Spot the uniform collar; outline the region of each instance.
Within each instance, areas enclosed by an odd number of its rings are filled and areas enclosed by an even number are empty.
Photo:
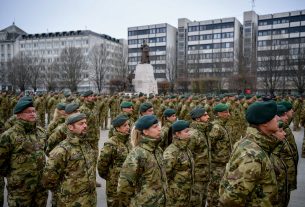
[[[155,151],[155,150],[160,142],[162,140],[160,139],[156,139],[143,136],[142,137],[142,138],[140,142],[140,146],[145,149],[151,152]]]
[[[115,128],[114,132],[114,136],[119,140],[124,143],[126,143],[127,142],[129,138],[129,134],[124,134],[120,132],[118,132]]]
[[[247,130],[246,135],[247,133],[246,137],[253,140],[254,141],[265,151],[269,154],[272,153],[272,152],[277,145],[279,144],[279,140],[273,136],[272,135],[268,136],[263,134],[257,129],[252,127],[248,127]]]
[[[31,133],[35,131],[36,129],[36,122],[29,122],[21,119],[17,119],[16,121],[16,125],[18,129],[22,130],[26,133]]]
[[[182,150],[188,149],[187,148],[189,142],[189,139],[180,139],[177,137],[176,136],[173,140],[173,144],[178,148]]]

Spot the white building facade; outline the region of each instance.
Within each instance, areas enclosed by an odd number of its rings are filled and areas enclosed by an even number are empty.
[[[21,31],[10,43],[0,43],[1,58],[1,62],[12,58],[18,54],[24,55],[31,58],[38,58],[46,68],[50,67],[54,62],[59,61],[62,49],[71,47],[80,48],[88,67],[85,67],[81,75],[81,81],[78,85],[78,91],[91,90],[97,91],[97,88],[95,78],[95,72],[90,61],[90,53],[94,47],[103,47],[108,52],[104,52],[107,60],[107,70],[105,70],[103,92],[109,92],[109,83],[118,73],[119,68],[122,64],[121,63],[124,50],[127,47],[126,40],[120,39],[122,40],[116,39],[104,34],[100,34],[87,30],[79,30],[75,31],[53,32],[48,33],[30,34]],[[45,90],[47,85],[44,85],[43,79],[39,85],[39,89]],[[4,36],[4,32],[0,32],[0,36]],[[59,70],[58,77],[61,75]]]

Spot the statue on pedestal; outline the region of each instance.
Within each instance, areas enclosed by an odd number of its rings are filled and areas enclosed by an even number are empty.
[[[148,64],[150,63],[149,54],[149,47],[146,42],[147,41],[143,40],[143,44],[141,46],[141,52],[142,52],[141,56],[141,60],[140,64],[145,64],[149,63]]]

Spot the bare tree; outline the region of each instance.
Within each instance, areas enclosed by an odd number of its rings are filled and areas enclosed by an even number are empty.
[[[44,68],[45,73],[44,71],[43,78],[44,82],[47,89],[47,91],[54,91],[58,86],[59,78],[60,64],[56,61],[55,61],[51,64],[46,64],[45,63]]]
[[[126,91],[131,90],[131,80],[129,80],[129,78],[133,79],[132,78],[133,71],[130,70],[128,66],[128,51],[126,46],[126,50],[124,47],[120,54],[116,54],[120,57],[116,58],[117,59],[116,64],[112,72],[113,72],[114,77],[110,82],[111,86],[112,85],[116,83],[122,84],[120,85],[122,86],[118,87],[119,91]]]
[[[67,87],[73,92],[77,91],[77,87],[78,85],[82,80],[82,74],[83,72],[87,67],[86,61],[81,49],[82,48],[68,47],[62,50],[60,57],[60,68],[63,75],[61,77],[63,85]]]
[[[103,43],[99,45],[95,45],[91,50],[89,56],[90,66],[92,67],[93,71],[92,77],[97,87],[99,92],[101,92],[105,84],[105,77],[108,72],[109,72],[110,68],[110,61],[109,63],[110,57],[110,52],[107,48],[106,42]]]
[[[171,92],[173,92],[175,84],[177,78],[176,73],[176,51],[174,51],[174,47],[170,46],[172,47],[169,47],[167,52],[167,56],[166,61],[167,59],[166,68],[166,77],[169,83],[169,88]]]
[[[42,75],[43,63],[43,59],[38,57],[32,57],[31,59],[30,57],[29,75],[29,83],[35,92],[36,92],[37,89],[39,85],[40,87],[42,83]]]
[[[290,54],[289,59],[289,67],[290,69],[289,73],[291,74],[291,78],[293,86],[295,87],[300,94],[303,94],[305,90],[305,49],[303,48],[297,48],[297,50],[296,54]]]
[[[283,66],[282,68],[283,62],[283,56],[287,51],[285,50],[273,49],[265,51],[263,51],[260,55],[259,60],[260,58],[260,63],[258,67],[258,75],[260,78],[260,84],[262,84],[263,88],[267,91],[272,95],[274,95],[275,90],[280,87],[279,86],[280,81],[283,73]]]
[[[25,91],[26,87],[29,83],[30,74],[29,72],[31,65],[31,59],[27,56],[23,54],[19,53],[12,59],[12,60],[8,62],[8,79],[9,83],[15,88],[18,87],[21,91]]]

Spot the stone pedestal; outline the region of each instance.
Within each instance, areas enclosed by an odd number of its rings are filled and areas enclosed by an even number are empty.
[[[154,77],[153,68],[151,64],[139,64],[136,66],[135,73],[135,79],[133,79],[132,84],[133,82],[135,92],[139,93],[141,92],[145,94],[153,93],[154,94],[158,94],[157,82]]]

